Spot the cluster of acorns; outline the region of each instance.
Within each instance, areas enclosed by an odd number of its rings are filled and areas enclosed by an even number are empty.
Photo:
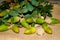
[[[11,17],[7,22],[11,23],[9,22],[12,22],[12,20],[15,20],[13,21],[15,23],[19,21],[19,22],[22,26],[26,28],[26,31],[25,29],[24,34],[31,34],[35,33],[37,29],[35,28],[37,27],[33,27],[36,25],[33,24],[37,24],[42,25],[42,27],[46,33],[52,34],[52,29],[47,25],[50,24],[55,24],[60,23],[60,20],[54,18],[50,18],[49,21],[51,22],[48,22],[43,19],[38,17],[39,18],[30,18],[26,19],[22,18],[21,19],[17,16],[13,17],[13,19]],[[17,24],[12,24],[8,26],[8,25],[3,24],[1,25],[0,26],[0,32],[5,31],[9,30],[7,29],[12,29],[14,32],[19,33],[20,29],[19,31],[19,28]],[[33,25],[30,25],[31,24]]]
[[[51,34],[52,34],[52,29],[47,25],[50,24],[55,24],[60,23],[60,20],[54,18],[50,18],[46,20],[44,20],[44,19],[40,17],[32,18],[33,17],[25,19],[24,17],[22,18],[18,16],[14,16],[6,21],[8,22],[6,23],[12,23],[10,25],[2,24],[0,26],[0,32],[5,31],[9,30],[7,29],[12,29],[15,33],[19,33],[20,29],[19,31],[20,26],[19,28],[20,25],[25,28],[27,29],[24,31],[24,34],[32,34],[38,32],[35,30],[37,30],[35,26],[35,24],[43,25],[42,26],[42,27],[46,33]],[[6,11],[2,11],[0,14],[0,16],[3,16],[8,14],[9,12],[9,10],[4,10]],[[16,6],[13,8],[18,8],[20,6]],[[18,22],[18,24],[14,24],[17,23]],[[41,29],[40,31],[42,32]],[[11,7],[11,9],[12,9],[12,8]],[[14,14],[13,13],[13,15],[14,15]],[[1,19],[0,18],[0,20],[1,20]],[[12,22],[12,20],[13,20],[13,21]]]

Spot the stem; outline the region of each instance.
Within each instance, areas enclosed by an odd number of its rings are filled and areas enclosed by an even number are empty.
[[[14,0],[11,0],[12,3],[14,3]]]
[[[8,29],[11,29],[14,24],[11,24]]]
[[[26,2],[27,4],[27,0],[23,0]]]
[[[45,17],[44,15],[44,21],[46,18],[46,13],[44,13]]]

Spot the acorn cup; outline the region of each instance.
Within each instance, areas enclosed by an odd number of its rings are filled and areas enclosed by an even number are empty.
[[[52,29],[49,27],[48,27],[47,23],[43,23],[42,26],[42,27],[46,33],[51,34],[52,34]]]
[[[12,27],[12,31],[16,32],[14,33],[19,33],[19,29],[18,25],[14,24]]]
[[[29,28],[31,29],[26,29],[24,32],[24,34],[34,34],[36,32],[36,28],[34,27]]]
[[[7,28],[10,26],[3,24],[1,25],[0,26],[0,32],[6,31],[10,28]]]
[[[36,23],[41,24],[45,22],[44,19],[40,18],[37,18],[36,21]]]
[[[30,29],[30,25],[28,24],[24,18],[23,17],[20,21],[21,25],[28,29]]]

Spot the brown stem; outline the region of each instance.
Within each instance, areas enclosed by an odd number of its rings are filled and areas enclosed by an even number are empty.
[[[7,2],[11,2],[11,0],[4,0]]]
[[[44,13],[45,17],[44,15],[44,21],[46,18],[46,13]]]
[[[6,2],[10,2],[14,3],[14,0],[5,0]]]

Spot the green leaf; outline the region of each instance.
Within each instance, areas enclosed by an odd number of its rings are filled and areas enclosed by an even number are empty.
[[[28,11],[28,10],[25,5],[22,9],[21,7],[21,12],[23,13],[27,13]]]
[[[25,1],[23,1],[19,4],[23,6],[24,4],[25,6]]]
[[[7,19],[4,19],[2,20],[3,24],[9,25],[9,23],[7,23]]]
[[[38,11],[37,9],[33,11],[32,16],[34,17],[38,16],[39,12],[39,9]]]
[[[51,5],[46,5],[45,7],[45,11],[49,11],[53,9],[53,6]]]
[[[36,6],[40,5],[38,4],[40,3],[35,0],[31,0],[32,5]]]
[[[49,11],[47,14],[47,16],[52,17],[52,15]]]
[[[9,8],[9,3],[5,1],[2,1],[1,5],[0,3],[0,10],[4,10],[8,8]]]
[[[0,25],[3,24],[2,20],[0,20]]]
[[[19,3],[20,5],[20,2],[24,1],[22,0],[14,0],[15,3]]]
[[[18,13],[22,13],[21,10],[21,8],[17,8],[19,9],[15,9]]]
[[[49,3],[49,1],[45,1],[44,4],[48,5]]]
[[[20,14],[19,13],[18,11],[13,9],[14,10],[11,10],[9,14],[12,16],[16,16]]]
[[[25,15],[24,19],[25,17],[25,19],[33,17],[29,14],[26,14],[28,15]]]
[[[3,19],[8,18],[10,16],[8,14],[4,16]]]
[[[41,16],[45,17],[45,14],[43,12],[39,14],[41,14]]]
[[[40,10],[43,9],[44,9],[43,5],[39,5]]]
[[[41,3],[44,3],[48,0],[37,0]]]
[[[31,11],[35,8],[29,3],[26,3],[26,8],[30,11]]]

